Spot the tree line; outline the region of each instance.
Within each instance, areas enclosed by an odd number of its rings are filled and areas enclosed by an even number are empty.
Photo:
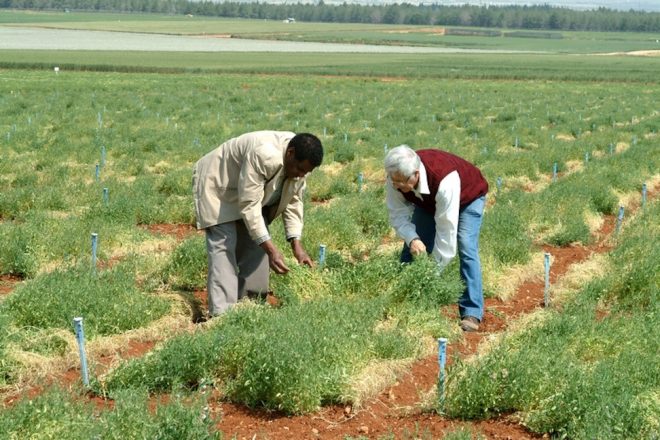
[[[317,22],[395,24],[459,26],[561,31],[615,31],[660,32],[660,13],[633,11],[617,11],[605,8],[587,11],[578,11],[561,7],[543,6],[485,6],[469,5],[451,6],[434,4],[428,5],[413,5],[408,3],[381,5],[365,5],[345,3],[337,5],[327,5],[321,0],[316,3],[274,4],[255,2],[223,2],[176,0],[0,0],[0,8],[51,10],[60,10],[157,13],[241,18],[282,20],[292,17],[298,21]]]

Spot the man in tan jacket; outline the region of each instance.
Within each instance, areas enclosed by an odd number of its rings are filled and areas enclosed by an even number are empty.
[[[197,228],[205,230],[209,266],[207,283],[209,314],[215,316],[224,312],[247,294],[264,294],[268,289],[269,267],[279,274],[286,274],[289,270],[279,249],[273,244],[267,225],[278,216],[282,215],[286,237],[298,262],[309,266],[313,263],[300,242],[303,225],[303,196],[306,175],[322,163],[323,151],[320,140],[313,134],[271,131],[258,131],[244,134],[229,140],[200,159],[193,168],[193,187],[197,224]]]

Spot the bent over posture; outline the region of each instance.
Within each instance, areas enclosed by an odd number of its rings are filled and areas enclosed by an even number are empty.
[[[460,273],[466,287],[458,302],[458,306],[461,319],[461,328],[465,331],[477,331],[483,316],[483,297],[480,261],[478,251],[478,242],[488,185],[478,168],[461,158],[450,153],[434,149],[423,149],[416,152],[404,144],[389,151],[384,162],[387,175],[386,200],[391,224],[404,242],[400,262],[410,262],[414,256],[425,252],[433,255],[442,270],[458,252],[460,260]]]
[[[269,267],[280,275],[289,270],[279,249],[272,242],[268,226],[277,216],[282,215],[286,237],[291,245],[293,254],[299,263],[312,266],[312,262],[300,242],[303,226],[303,196],[306,175],[322,163],[323,151],[320,140],[313,134],[272,131],[258,131],[244,134],[229,140],[204,156],[195,165],[193,171],[193,190],[195,205],[197,228],[205,230],[208,259],[208,277],[207,281],[209,314],[214,316],[224,312],[247,294],[262,294],[268,291]]]

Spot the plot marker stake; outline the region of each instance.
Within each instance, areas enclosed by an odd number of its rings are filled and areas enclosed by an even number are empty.
[[[642,208],[645,208],[647,197],[647,187],[646,183],[643,183],[642,188]]]
[[[326,245],[322,244],[319,247],[319,266],[324,266],[325,262],[326,254]]]
[[[76,337],[79,349],[79,353],[81,362],[81,373],[84,386],[89,386],[89,379],[87,363],[86,355],[85,350],[85,340],[83,328],[83,317],[76,317],[73,321]]]
[[[96,272],[97,252],[98,239],[98,235],[97,233],[93,233],[91,234],[92,246],[92,267],[94,272]]]
[[[617,234],[621,231],[620,230],[624,216],[624,207],[622,206],[620,206],[618,213],[615,233]]]
[[[438,338],[438,357],[439,369],[438,392],[440,407],[444,406],[445,394],[445,374],[446,354],[447,338]]]
[[[544,255],[544,267],[545,275],[544,298],[544,307],[548,307],[550,302],[549,298],[550,282],[550,254],[546,252]]]

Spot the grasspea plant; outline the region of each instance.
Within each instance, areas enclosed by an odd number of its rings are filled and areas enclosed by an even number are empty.
[[[0,154],[0,196],[0,273],[20,275],[25,280],[1,305],[9,329],[36,326],[5,343],[50,359],[62,353],[62,342],[50,328],[71,329],[71,317],[84,313],[87,334],[114,334],[145,325],[172,308],[152,291],[203,288],[205,253],[201,240],[187,240],[154,256],[156,261],[137,260],[134,270],[122,264],[99,271],[97,280],[89,275],[89,233],[99,233],[99,267],[104,267],[126,247],[150,254],[155,237],[142,226],[157,223],[194,223],[189,178],[193,162],[225,140],[250,130],[267,128],[318,133],[327,153],[323,166],[309,176],[305,202],[305,229],[302,239],[311,257],[318,261],[319,244],[326,244],[326,264],[311,270],[294,266],[288,277],[273,277],[271,287],[281,301],[281,309],[261,306],[240,307],[213,325],[167,341],[150,356],[122,364],[94,387],[124,400],[123,390],[144,385],[152,392],[196,389],[212,383],[228,391],[232,401],[295,413],[351,397],[345,380],[371,360],[417,356],[417,336],[445,336],[456,326],[440,316],[438,308],[453,302],[461,289],[456,268],[451,266],[438,278],[431,261],[400,267],[384,203],[382,161],[386,149],[404,143],[416,148],[443,148],[477,164],[491,185],[480,244],[483,260],[494,261],[497,272],[525,262],[538,244],[588,242],[592,237],[586,218],[616,212],[621,196],[638,190],[640,182],[657,174],[657,92],[652,86],[655,61],[622,58],[617,66],[595,57],[577,67],[565,56],[512,57],[513,68],[503,72],[499,55],[461,56],[460,77],[453,56],[439,56],[401,72],[401,58],[384,57],[358,65],[329,65],[325,54],[314,67],[304,55],[304,65],[268,66],[253,63],[221,67],[208,64],[192,75],[179,64],[165,74],[145,73],[141,58],[121,73],[85,72],[5,71],[0,86]],[[608,393],[622,393],[622,415],[635,424],[642,420],[641,438],[649,435],[656,396],[641,364],[655,364],[646,354],[657,352],[652,339],[635,338],[620,362],[603,354],[614,349],[601,335],[611,334],[622,340],[641,331],[620,319],[582,327],[573,322],[589,321],[594,309],[590,302],[534,334],[515,338],[467,380],[466,402],[454,401],[450,409],[461,418],[517,409],[535,429],[587,438],[594,428],[588,420],[612,420],[612,426],[636,435],[622,419],[607,419],[609,411],[620,409]],[[652,334],[657,320],[652,309],[657,257],[624,223],[619,263],[625,269],[585,292],[587,299],[602,294],[618,313],[637,313],[637,304],[644,306],[641,334]],[[225,70],[380,75],[390,72],[408,77],[391,82],[369,77],[261,76],[230,73]],[[152,62],[195,64],[201,59],[188,54],[174,61],[142,54]],[[270,230],[280,249],[288,248],[277,221]],[[3,363],[5,380],[12,381],[14,365]],[[629,379],[639,382],[627,391],[615,387]],[[367,178],[359,193],[356,177],[362,171]],[[548,370],[561,386],[537,372]],[[558,163],[558,180],[552,181],[553,163]],[[496,178],[503,177],[504,187],[497,193]],[[561,78],[590,79],[582,82],[561,82]],[[103,187],[110,191],[107,204],[102,198]],[[656,259],[636,258],[637,251]],[[438,289],[424,289],[424,279]],[[610,79],[625,79],[613,88]]]
[[[131,361],[111,373],[97,388],[101,392],[113,394],[121,389],[144,386],[154,391],[171,389],[177,385],[196,387],[203,383],[213,382],[220,386],[231,400],[251,406],[293,413],[303,413],[315,410],[324,403],[340,402],[349,391],[347,385],[350,377],[366,365],[370,359],[394,359],[414,356],[419,347],[417,341],[403,329],[397,328],[376,329],[376,323],[385,315],[384,303],[380,300],[332,300],[324,299],[296,304],[278,309],[250,306],[236,308],[222,317],[218,325],[193,337],[188,335],[172,339],[163,347],[145,359]]]
[[[167,300],[142,292],[136,284],[134,270],[128,265],[121,265],[96,273],[92,268],[82,265],[78,265],[38,276],[29,283],[19,286],[13,294],[0,305],[0,309],[9,316],[17,326],[30,326],[42,329],[57,328],[72,330],[72,318],[82,316],[85,320],[85,332],[90,336],[114,334],[143,326],[167,313],[171,306]]]
[[[177,246],[172,253],[170,260],[164,270],[164,277],[167,282],[175,288],[187,290],[191,290],[204,288],[206,284],[207,259],[205,241],[203,237],[196,236],[185,240]]]
[[[143,390],[130,390],[119,393],[113,409],[98,412],[94,404],[72,399],[69,393],[57,388],[52,388],[32,399],[24,399],[3,411],[3,415],[0,419],[0,431],[10,438],[59,438],[64,439],[87,438],[154,438],[175,440],[184,438],[207,439],[217,439],[221,438],[205,408],[206,401],[202,394],[191,397],[173,396],[169,403],[153,405],[152,409],[147,392]],[[34,414],[39,414],[39,421],[35,423]]]
[[[590,282],[562,306],[562,314],[552,310],[539,324],[512,334],[473,362],[452,368],[444,410],[451,416],[465,418],[485,418],[505,413],[518,412],[528,427],[537,432],[551,432],[572,438],[648,438],[658,434],[657,420],[652,389],[657,383],[657,374],[647,366],[657,362],[657,341],[650,335],[660,323],[657,302],[648,302],[648,295],[657,296],[657,247],[646,238],[651,219],[658,214],[657,204],[648,212],[640,216],[626,232],[628,240],[610,255],[612,270],[606,275]],[[599,311],[608,310],[602,319],[593,319]],[[643,335],[631,339],[630,334]]]
[[[3,386],[13,382],[12,372],[16,365],[16,361],[12,359],[9,353],[9,344],[11,340],[11,334],[10,321],[9,317],[5,314],[0,313],[0,386]]]

